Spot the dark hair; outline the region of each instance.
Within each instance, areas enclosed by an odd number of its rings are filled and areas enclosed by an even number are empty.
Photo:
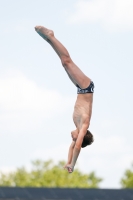
[[[87,145],[91,145],[93,143],[94,139],[92,133],[88,130],[87,129],[86,135],[84,137],[82,144],[82,148],[86,147]]]

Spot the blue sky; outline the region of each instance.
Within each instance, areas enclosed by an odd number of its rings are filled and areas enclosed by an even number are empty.
[[[120,188],[119,182],[126,169],[130,167],[133,160],[133,135],[132,133],[133,125],[132,121],[133,117],[133,98],[132,89],[133,81],[132,77],[133,73],[133,60],[132,56],[133,48],[133,0],[69,0],[65,1],[57,0],[47,0],[30,1],[23,0],[9,2],[9,0],[1,1],[0,14],[1,37],[0,44],[0,135],[0,156],[1,160],[0,165],[0,170],[6,172],[13,170],[23,165],[30,169],[30,162],[38,158],[43,160],[52,159],[56,162],[59,160],[66,160],[68,148],[71,142],[70,131],[75,129],[72,119],[73,107],[77,96],[76,89],[67,76],[58,57],[52,48],[42,38],[38,36],[34,30],[34,26],[39,25],[43,25],[55,31],[55,36],[66,46],[73,60],[95,83],[95,90],[93,108],[93,112],[90,129],[94,135],[95,141],[93,145],[82,150],[77,165],[81,171],[88,173],[92,171],[104,179],[100,186],[102,188]]]

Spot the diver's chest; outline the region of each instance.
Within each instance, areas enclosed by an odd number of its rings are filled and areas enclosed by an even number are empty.
[[[80,108],[81,109],[77,108],[79,109],[75,108],[73,114],[73,121],[77,128],[80,129],[81,129],[82,126],[84,122],[84,118],[87,116],[83,115],[86,113]]]
[[[82,106],[75,105],[73,114],[73,118],[74,122],[78,123],[78,124],[82,122],[82,119],[85,112],[84,113],[84,108],[80,107]]]

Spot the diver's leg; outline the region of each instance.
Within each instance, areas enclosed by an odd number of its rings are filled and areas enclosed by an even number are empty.
[[[63,66],[68,74],[70,78],[75,85],[77,84],[82,88],[87,88],[90,82],[90,78],[87,77],[76,65],[72,60],[67,50],[55,37],[53,31],[50,30],[44,27],[40,26],[36,26],[35,29],[39,35],[49,43],[53,48],[60,58]]]

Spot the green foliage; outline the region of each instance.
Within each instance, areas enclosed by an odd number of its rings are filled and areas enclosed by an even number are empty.
[[[10,172],[9,174],[5,174],[1,173],[0,182],[0,186],[7,186],[32,187],[66,187],[73,188],[71,187],[86,188],[98,188],[98,184],[103,180],[100,178],[96,177],[94,171],[89,174],[85,174],[81,173],[78,169],[75,169],[73,173],[69,174],[66,170],[62,169],[65,164],[65,162],[61,161],[56,165],[55,166],[52,160],[51,160],[44,162],[39,160],[35,160],[37,161],[32,162],[33,167],[31,171],[29,172],[23,167],[19,168],[14,172]]]
[[[121,180],[121,184],[123,188],[133,188],[133,165],[132,163],[131,169],[127,169],[124,174],[124,176]]]

